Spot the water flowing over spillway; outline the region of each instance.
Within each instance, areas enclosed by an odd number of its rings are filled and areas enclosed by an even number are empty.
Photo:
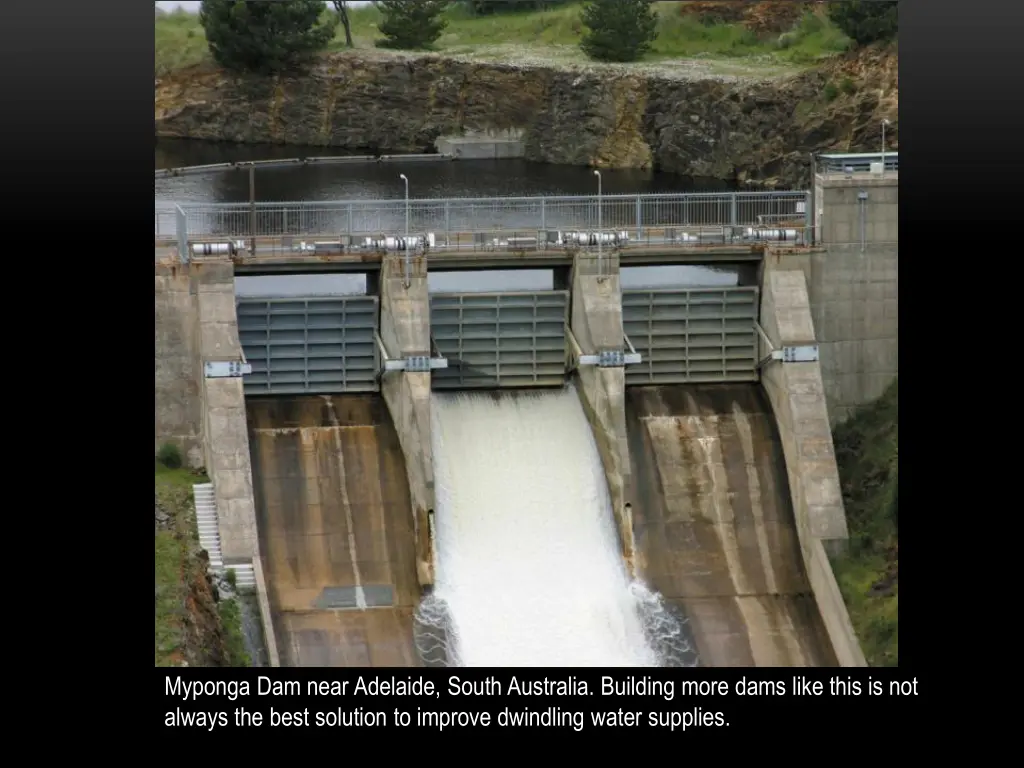
[[[575,391],[435,394],[432,427],[437,509],[435,514],[436,576],[434,594],[420,606],[420,625],[444,624],[444,664],[465,666],[652,666],[666,663],[655,634],[678,635],[658,609],[658,597],[631,581],[622,559],[603,470],[591,431]]]

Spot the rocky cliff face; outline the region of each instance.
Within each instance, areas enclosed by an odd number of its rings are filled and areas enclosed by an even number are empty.
[[[762,183],[768,186],[801,187],[808,184],[811,151],[875,151],[879,146],[879,120],[890,118],[888,148],[898,148],[898,58],[895,50],[869,50],[794,76],[771,80],[684,79],[597,69],[583,70],[486,64],[432,56],[393,57],[347,53],[326,56],[310,74],[293,77],[241,77],[210,69],[184,71],[156,82],[156,129],[159,136],[215,140],[330,146],[384,153],[432,152],[436,137],[471,131],[522,131],[529,160],[604,167],[652,167],[685,175]]]

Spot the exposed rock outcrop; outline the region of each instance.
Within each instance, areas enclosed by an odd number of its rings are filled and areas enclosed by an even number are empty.
[[[879,147],[880,119],[890,118],[888,148],[898,149],[898,58],[895,50],[875,48],[830,60],[823,65],[793,76],[769,80],[685,79],[594,68],[584,70],[487,64],[434,56],[386,57],[360,53],[326,55],[310,74],[291,77],[236,76],[207,67],[183,71],[156,82],[156,129],[159,136],[215,140],[343,147],[380,153],[431,152],[436,137],[469,131],[522,130],[529,159],[554,163],[608,167],[654,167],[684,175],[759,182],[769,186],[804,187],[809,179],[808,153],[815,151],[871,151]]]

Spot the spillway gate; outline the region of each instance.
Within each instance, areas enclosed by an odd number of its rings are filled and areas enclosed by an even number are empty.
[[[281,395],[379,392],[382,358],[375,340],[381,306],[377,296],[362,295],[341,297],[243,298],[237,302],[239,335],[245,357],[253,369],[243,382],[246,395]],[[561,386],[569,374],[566,333],[571,297],[567,290],[508,293],[437,293],[430,296],[431,335],[436,355],[447,359],[448,367],[432,371],[432,387],[438,390]],[[623,291],[623,328],[642,362],[626,367],[626,386],[666,384],[757,381],[759,289],[751,285],[714,288],[678,288]]]

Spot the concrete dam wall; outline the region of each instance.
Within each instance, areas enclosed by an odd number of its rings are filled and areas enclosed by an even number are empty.
[[[765,346],[759,384],[695,384],[626,388],[623,368],[580,368],[577,387],[599,453],[626,566],[687,615],[704,665],[864,665],[826,553],[840,548],[848,535],[832,445],[825,386],[819,362],[772,362],[768,352],[817,343],[805,267],[794,255],[770,253],[761,275],[759,324]],[[244,398],[242,379],[203,376],[203,362],[241,361],[231,263],[224,259],[158,275],[157,312],[178,323],[158,334],[157,383],[200,403],[199,408],[157,410],[157,425],[196,442],[215,488],[224,562],[253,562],[267,631],[281,665],[406,666],[419,664],[413,635],[413,613],[434,576],[429,520],[434,495],[430,372],[392,372],[383,377],[380,394]],[[406,287],[397,262],[382,264],[380,330],[384,345],[396,357],[430,352],[426,263],[416,263]],[[617,275],[594,276],[583,258],[573,265],[570,323],[579,354],[590,355],[622,338],[622,294]],[[161,357],[159,352],[176,338],[180,347]]]
[[[702,666],[832,666],[836,663],[803,567],[783,453],[771,409],[758,384],[636,388],[627,390],[626,411],[636,494],[633,517],[639,575],[687,617]]]
[[[284,666],[416,666],[419,662],[413,645],[412,616],[420,596],[415,565],[415,546],[405,463],[393,423],[381,397],[353,396],[249,399],[247,406],[260,543],[276,639]]]

